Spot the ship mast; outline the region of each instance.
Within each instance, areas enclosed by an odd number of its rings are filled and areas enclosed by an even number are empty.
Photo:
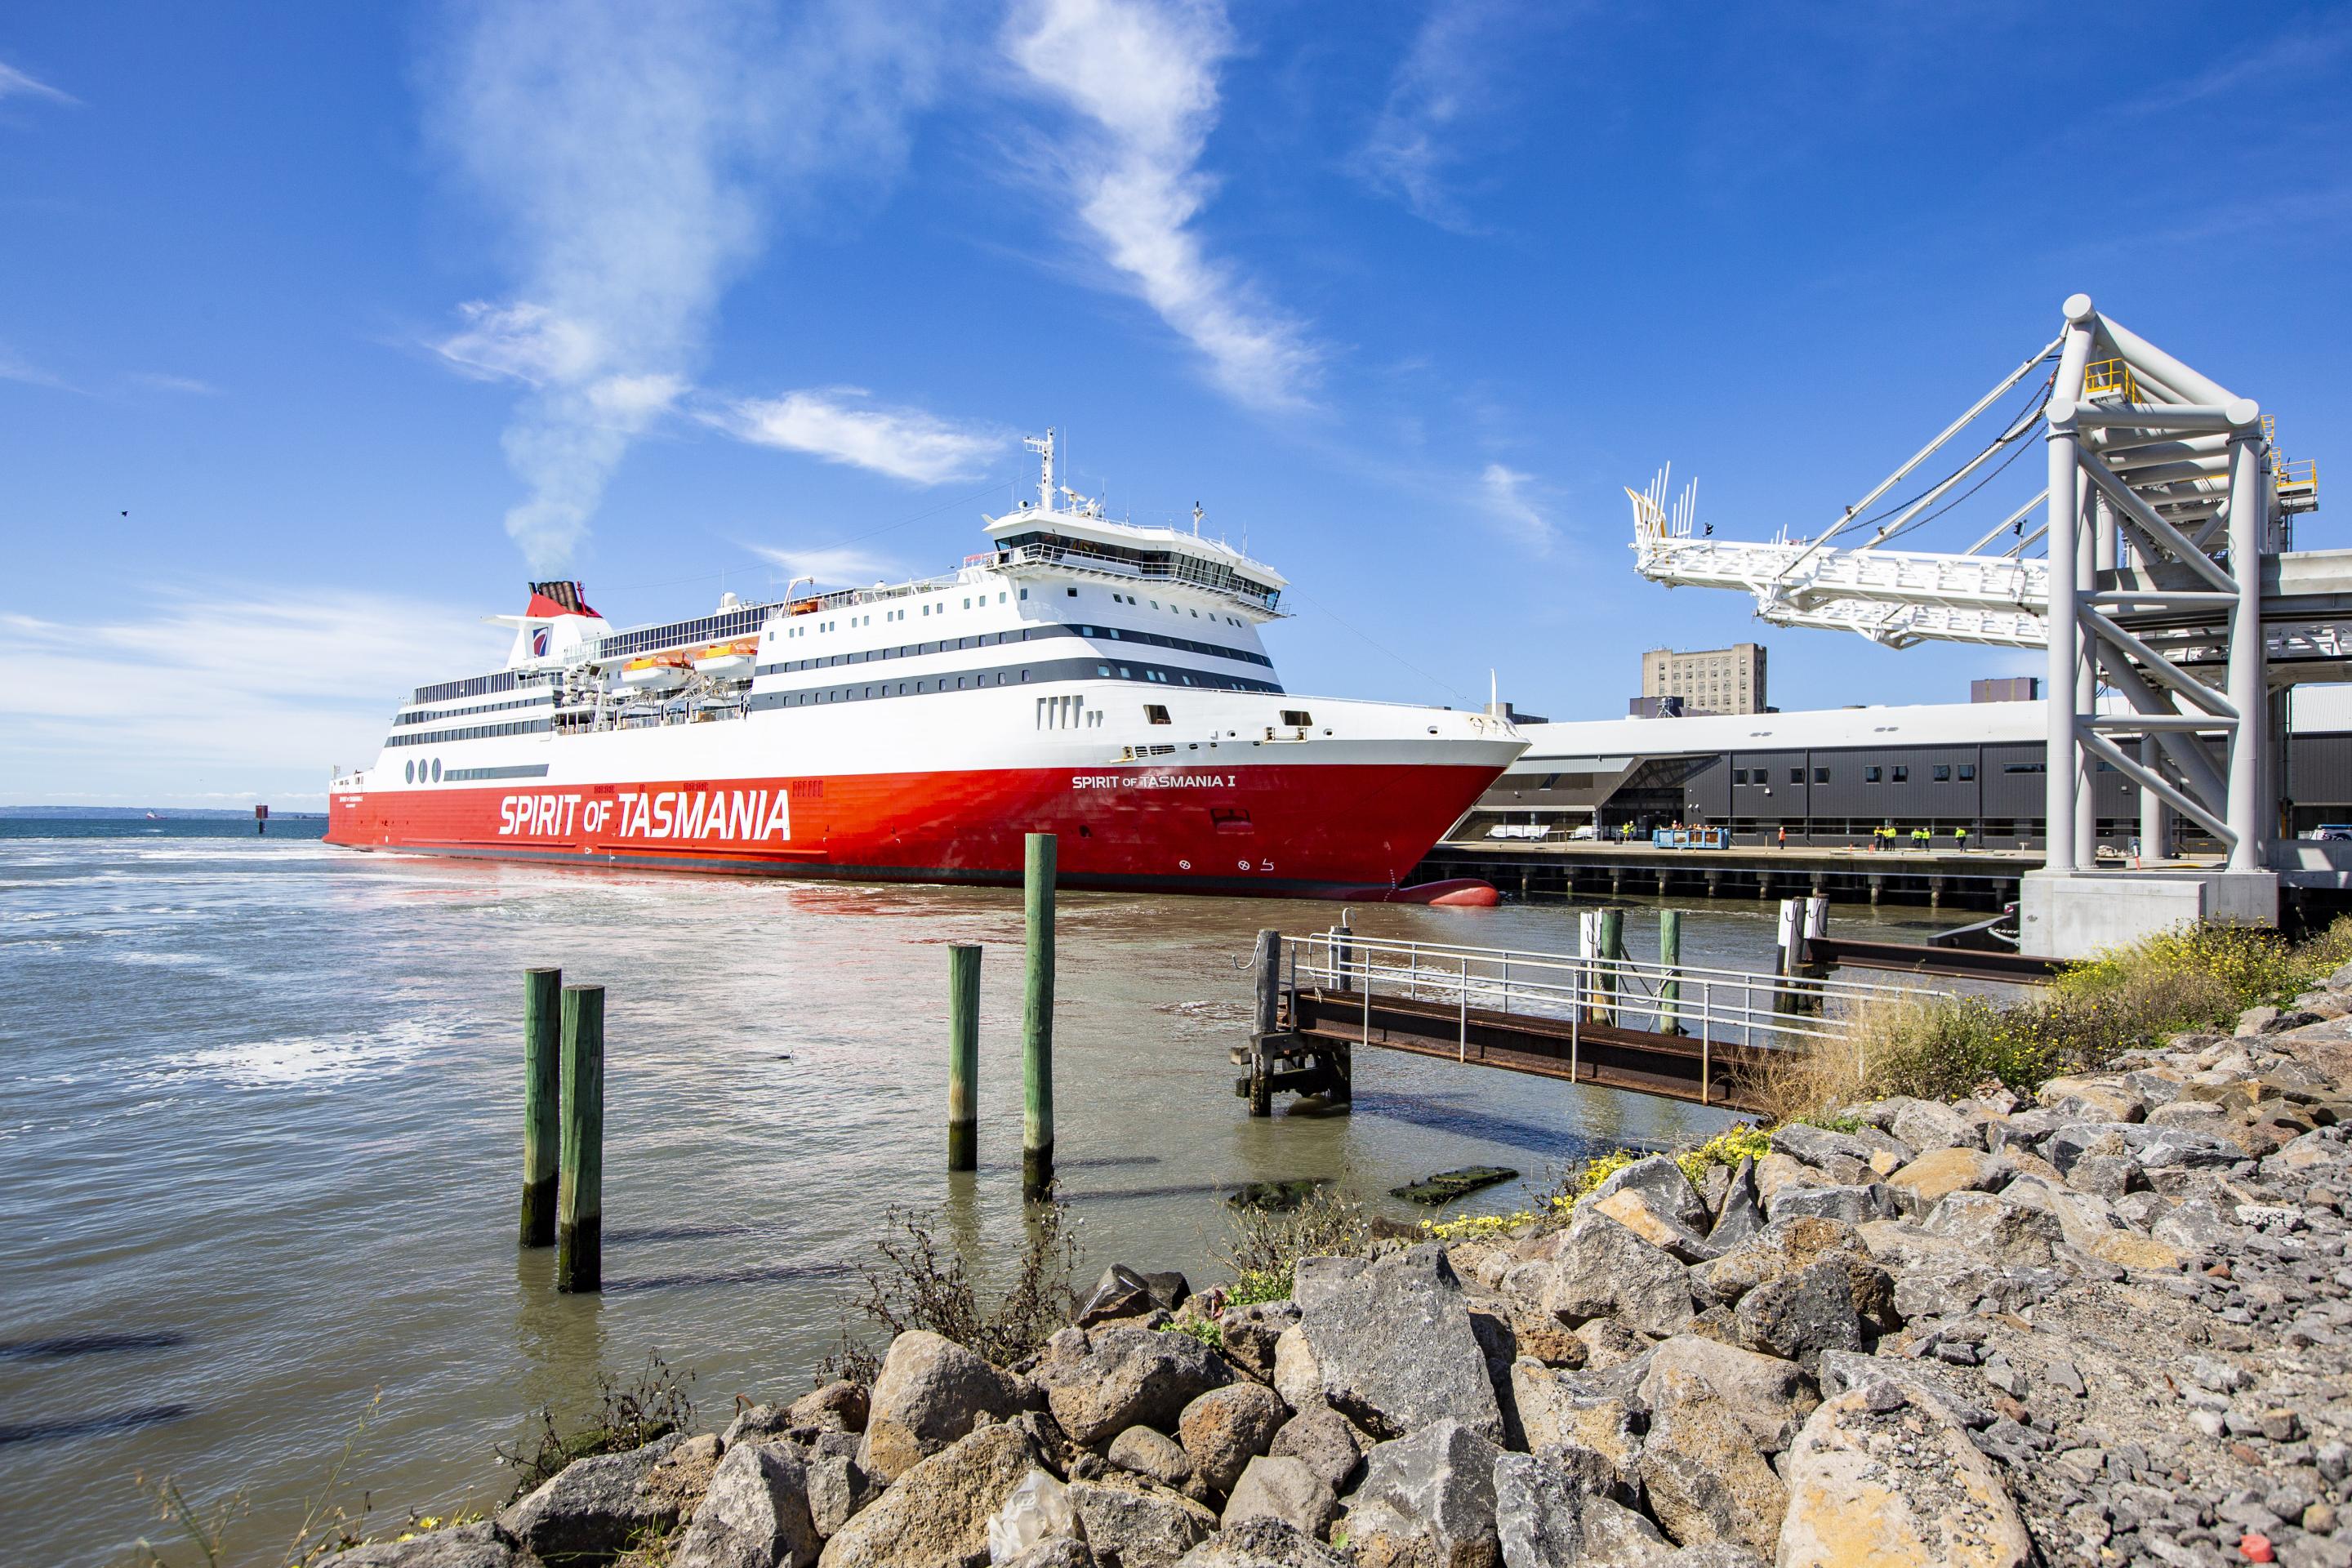
[[[1054,429],[1050,427],[1044,437],[1024,438],[1024,447],[1040,456],[1042,470],[1040,487],[1041,509],[1049,512],[1055,510],[1055,437]]]

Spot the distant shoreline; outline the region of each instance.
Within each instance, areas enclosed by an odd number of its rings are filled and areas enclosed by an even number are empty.
[[[252,820],[252,809],[109,807],[26,805],[0,805],[0,819],[79,820]],[[323,820],[325,812],[273,811],[270,820]]]

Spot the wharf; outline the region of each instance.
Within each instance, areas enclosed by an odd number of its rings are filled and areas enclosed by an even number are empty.
[[[1811,893],[1839,901],[1997,909],[2019,897],[2021,876],[2044,863],[2040,850],[1955,848],[1873,850],[1856,847],[1738,845],[1724,849],[1664,848],[1646,843],[1619,844],[1591,841],[1531,842],[1448,840],[1436,845],[1415,872],[1414,880],[1477,877],[1524,900],[1615,899],[1628,896],[1775,898]]]

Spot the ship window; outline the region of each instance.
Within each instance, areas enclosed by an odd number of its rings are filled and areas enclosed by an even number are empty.
[[[1121,679],[1132,679],[1130,668],[1123,666],[1118,668],[1118,673]]]
[[[1007,596],[1004,592],[1000,591],[998,597],[998,601],[1001,605],[1006,602]]]
[[[1066,589],[1067,596],[1074,597],[1078,596],[1078,590],[1075,587],[1070,587]]]
[[[971,599],[968,596],[963,599],[963,607],[969,610],[971,606]]]
[[[1172,722],[1165,705],[1152,704],[1146,704],[1144,710],[1148,723],[1155,725],[1167,725]]]
[[[960,675],[957,679],[957,689],[961,690],[967,689],[966,682],[967,678]]]
[[[1024,587],[1019,590],[1019,595],[1021,600],[1024,601],[1029,597],[1027,588]]]
[[[433,782],[436,783],[440,782],[442,773],[442,765],[440,760],[436,758],[432,761],[431,771]]]
[[[1110,667],[1105,666],[1098,666],[1097,670],[1098,676],[1104,677],[1108,677],[1111,674]]]
[[[1949,764],[1935,764],[1932,769],[1932,781],[1937,782],[1948,782],[1951,778],[1951,769]]]
[[[1313,722],[1310,712],[1304,710],[1281,710],[1281,722],[1285,725],[1303,728],[1311,726]]]
[[[411,760],[406,765],[404,771],[405,782],[412,784],[415,782],[415,762]]]
[[[1976,765],[1972,763],[1960,763],[1958,767],[1958,777],[1960,781],[1967,782],[1973,781],[1976,777],[1977,772]]]

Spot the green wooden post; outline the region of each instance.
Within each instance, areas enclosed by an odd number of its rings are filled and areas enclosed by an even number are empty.
[[[557,1288],[561,1292],[601,1290],[601,1197],[603,1162],[604,1047],[604,988],[599,984],[564,985],[562,994],[562,1139],[557,1223]]]
[[[1601,957],[1610,960],[1622,960],[1624,956],[1622,929],[1624,910],[1612,906],[1600,910]],[[1601,1021],[1613,1026],[1618,1021],[1614,999],[1620,988],[1620,979],[1616,972],[1612,970],[1606,973],[1600,986],[1610,997],[1610,1005],[1602,1010]]]
[[[1052,1069],[1052,1043],[1055,978],[1055,889],[1058,839],[1053,835],[1033,833],[1025,836],[1024,910],[1026,934],[1024,1031],[1024,1115],[1023,1152],[1024,1196],[1033,1200],[1044,1197],[1052,1183],[1055,1138]]]
[[[1682,911],[1672,909],[1661,910],[1659,932],[1660,962],[1666,976],[1660,985],[1661,1011],[1660,1026],[1663,1032],[1679,1036],[1686,1033],[1679,1016],[1681,988],[1678,976],[1681,955]]]
[[[548,1247],[555,1241],[561,1133],[561,1068],[560,1045],[562,971],[558,968],[526,969],[523,1019],[525,1068],[523,1178],[520,1203],[520,1245],[530,1247]]]
[[[982,950],[978,944],[952,944],[950,949],[950,1072],[948,1114],[948,1167],[950,1172],[966,1172],[977,1169],[977,1103],[979,993]]]

